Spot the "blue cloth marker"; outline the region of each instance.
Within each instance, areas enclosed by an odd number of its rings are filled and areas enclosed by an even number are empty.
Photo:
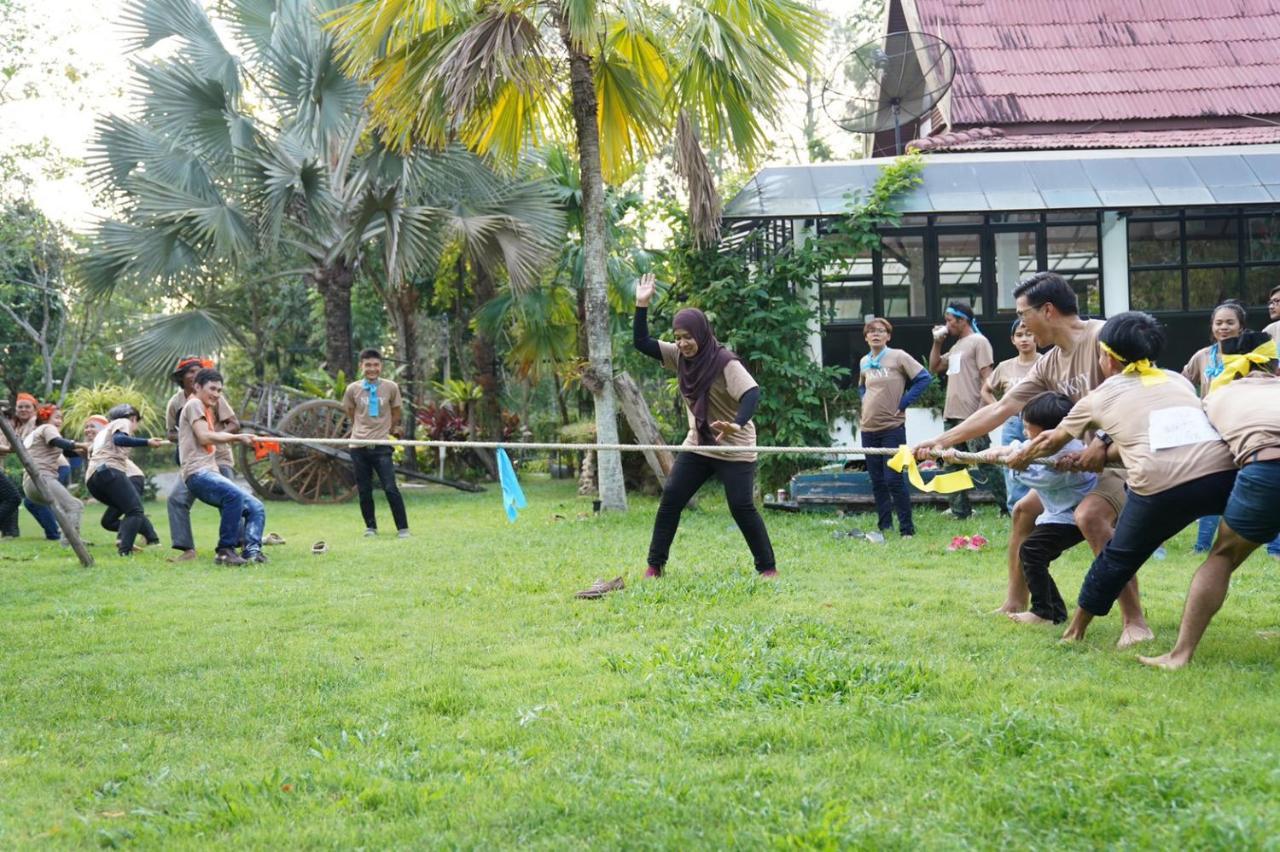
[[[380,413],[380,403],[378,395],[378,381],[371,381],[367,379],[363,381],[363,387],[368,393],[368,415],[371,417],[378,417]]]
[[[502,492],[503,505],[509,521],[514,522],[517,518],[517,509],[526,508],[527,502],[520,486],[513,466],[504,448],[497,448],[496,455]]]

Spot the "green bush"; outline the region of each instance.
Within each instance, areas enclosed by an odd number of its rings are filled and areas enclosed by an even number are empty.
[[[143,391],[131,384],[99,384],[92,387],[80,387],[69,393],[63,406],[63,435],[76,440],[82,435],[85,422],[93,414],[105,415],[109,409],[121,403],[131,403],[140,413],[140,431],[162,436],[164,429],[163,415]]]

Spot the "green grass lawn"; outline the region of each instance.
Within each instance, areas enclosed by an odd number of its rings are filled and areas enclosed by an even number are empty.
[[[508,525],[495,490],[474,495],[433,488],[409,493],[413,539],[364,538],[357,508],[268,504],[268,527],[289,539],[263,567],[169,566],[164,547],[121,561],[90,505],[85,524],[99,564],[85,571],[69,553],[35,538],[36,524],[23,512],[24,539],[0,544],[0,847],[75,845],[288,847],[647,848],[1184,847],[1274,848],[1280,835],[1280,694],[1277,682],[1280,565],[1260,554],[1249,560],[1191,669],[1176,673],[1148,670],[1114,648],[1119,616],[1100,620],[1080,648],[1056,645],[1057,631],[1020,627],[986,612],[1002,600],[1006,525],[988,508],[964,527],[928,512],[914,541],[882,544],[833,539],[832,516],[768,514],[782,577],[774,584],[755,581],[748,552],[718,495],[684,518],[666,579],[640,581],[655,501],[636,498],[628,515],[575,520],[588,505],[564,483],[530,483],[530,508]],[[1170,648],[1191,572],[1191,529],[1140,574],[1156,650]],[[573,600],[576,588],[625,572],[628,590],[595,602]],[[1081,545],[1055,571],[1071,601],[1088,561]],[[986,553],[945,553],[951,534],[982,531],[995,541]],[[215,512],[198,505],[196,535],[211,556]],[[332,552],[313,558],[308,548],[321,537]],[[165,537],[163,505],[147,506]]]

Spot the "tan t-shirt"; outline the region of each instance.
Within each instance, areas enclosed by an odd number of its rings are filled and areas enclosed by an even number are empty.
[[[169,400],[166,409],[166,431],[176,430],[178,418],[185,403],[195,395],[189,397],[180,388]],[[235,418],[234,411],[224,396],[219,398],[217,409],[215,413],[215,431],[229,431],[229,425]],[[216,445],[214,454],[219,467],[234,467],[232,448],[229,444]],[[179,454],[181,462],[181,447],[179,447]]]
[[[869,355],[860,360],[859,382],[865,387],[865,394],[862,400],[860,416],[860,428],[864,431],[881,431],[898,427],[905,423],[905,414],[898,406],[909,382],[926,368],[904,350],[886,348],[881,354],[878,367],[874,368],[867,366]]]
[[[384,440],[388,438],[392,429],[395,424],[392,417],[392,410],[401,407],[403,401],[397,383],[379,378],[378,384],[379,412],[377,418],[369,415],[369,393],[364,387],[363,380],[350,383],[343,394],[342,404],[345,409],[350,410],[354,408],[354,414],[351,438],[363,440]]]
[[[944,408],[944,418],[962,420],[981,408],[982,370],[993,365],[993,351],[989,341],[981,334],[975,332],[957,340],[948,352],[940,357],[942,367],[947,377],[946,401]]]
[[[1270,335],[1275,342],[1280,346],[1280,321],[1277,321],[1270,324],[1263,329],[1263,332]]]
[[[103,465],[121,472],[127,476],[132,475],[130,471],[130,447],[115,446],[113,436],[117,433],[132,435],[132,421],[127,418],[121,418],[111,422],[100,430],[91,447],[86,475],[86,479],[91,476]]]
[[[737,415],[739,402],[743,394],[758,385],[742,363],[735,360],[727,365],[720,376],[715,379],[708,393],[708,423],[719,420],[732,421]],[[735,435],[727,435],[721,440],[722,445],[741,446],[754,446],[756,442],[756,429],[754,421],[750,421]],[[658,341],[664,367],[673,372],[677,370],[679,351],[676,345],[665,341]],[[694,452],[708,457],[747,462],[757,460],[757,453],[720,453],[700,448]],[[682,446],[698,446],[698,439],[695,417],[686,402],[689,430]]]
[[[1005,398],[1017,402],[1019,410],[1034,397],[1046,391],[1058,392],[1076,402],[1102,383],[1104,377],[1099,366],[1098,338],[1105,320],[1085,320],[1085,333],[1074,347],[1067,350],[1057,345],[1041,355],[1021,382],[1009,389]]]
[[[1102,429],[1114,440],[1126,469],[1128,487],[1139,495],[1151,495],[1215,472],[1233,469],[1235,465],[1228,447],[1213,430],[1204,414],[1193,386],[1179,374],[1164,370],[1169,381],[1145,387],[1136,375],[1118,375],[1110,377],[1076,403],[1059,427],[1076,437],[1082,437],[1092,429]]]
[[[1212,378],[1206,375],[1206,371],[1210,364],[1210,354],[1212,346],[1206,346],[1195,353],[1182,370],[1182,375],[1196,386],[1201,396],[1205,398],[1208,394]]]
[[[1280,378],[1263,374],[1256,374],[1235,380],[1204,399],[1204,409],[1210,421],[1226,442],[1237,465],[1242,464],[1256,450],[1271,447],[1280,447]],[[1276,509],[1280,512],[1280,500]]]
[[[177,425],[179,455],[181,476],[185,480],[197,472],[203,471],[220,472],[214,448],[218,445],[203,446],[198,442],[193,425],[197,420],[204,420],[207,424],[206,407],[197,396],[192,395],[183,406],[179,415]]]
[[[1003,398],[1011,388],[1021,382],[1027,375],[1036,362],[1035,361],[1023,362],[1016,357],[999,363],[990,375],[986,383],[987,389],[998,399]]]
[[[41,474],[56,477],[58,468],[66,464],[62,450],[49,442],[62,437],[59,430],[50,422],[36,427],[32,419],[33,428],[23,437],[23,444],[30,454],[34,465]]]

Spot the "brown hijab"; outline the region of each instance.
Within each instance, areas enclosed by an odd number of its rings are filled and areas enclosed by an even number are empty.
[[[742,360],[739,356],[719,343],[705,314],[697,308],[685,308],[676,313],[673,322],[673,328],[688,332],[698,344],[698,350],[691,359],[679,354],[677,361],[677,370],[680,392],[693,415],[700,445],[714,445],[718,443],[708,421],[709,391],[716,379],[721,376],[729,363]]]

